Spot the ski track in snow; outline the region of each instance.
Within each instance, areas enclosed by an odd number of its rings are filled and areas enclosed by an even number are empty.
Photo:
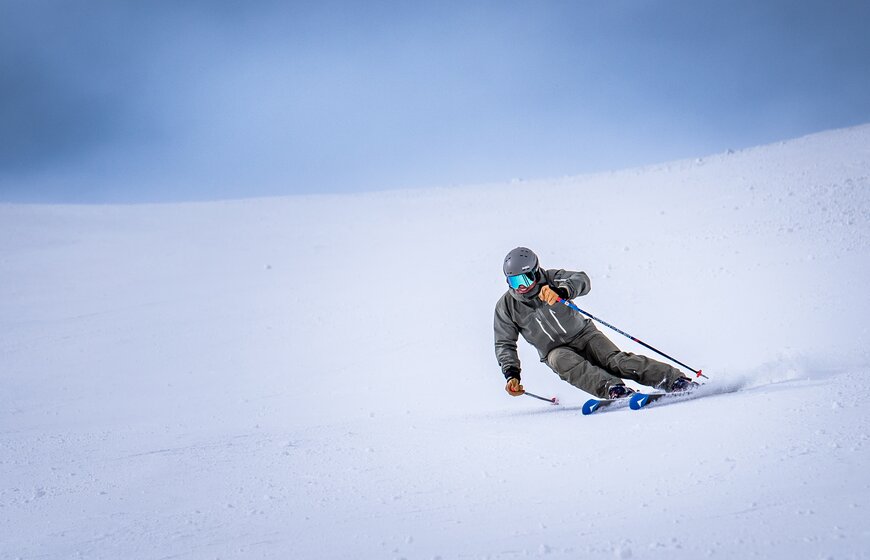
[[[0,558],[464,558],[869,558],[870,445],[868,325],[870,299],[861,295],[870,267],[870,125],[707,158],[591,176],[454,189],[168,205],[76,206],[0,206]],[[586,270],[593,280],[591,293],[577,304],[703,370],[711,379],[694,394],[637,411],[620,410],[583,417],[579,408],[588,396],[562,383],[521,340],[524,386],[534,393],[560,396],[561,406],[506,395],[492,352],[492,309],[504,289],[499,262],[516,244],[538,248],[544,265]],[[651,354],[602,326],[621,349]],[[431,263],[447,254],[457,270],[431,272]],[[561,226],[521,228],[531,214]]]

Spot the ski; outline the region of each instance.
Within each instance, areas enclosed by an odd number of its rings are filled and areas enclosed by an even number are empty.
[[[617,399],[599,399],[593,398],[586,401],[583,405],[581,411],[583,415],[590,415],[602,409],[604,409],[616,404],[630,404],[628,401],[629,399],[625,397]]]
[[[641,393],[637,392],[631,395],[629,405],[632,410],[639,410],[642,408],[663,398],[669,398],[667,399],[682,397],[690,395],[693,391],[690,390],[671,393]]]
[[[676,398],[690,395],[694,391],[683,391],[672,393],[644,393],[636,392],[627,397],[616,399],[599,399],[593,398],[586,401],[583,405],[581,411],[583,415],[590,415],[598,411],[621,404],[628,404],[629,408],[633,410],[638,410],[663,398]],[[615,408],[623,408],[619,406]]]

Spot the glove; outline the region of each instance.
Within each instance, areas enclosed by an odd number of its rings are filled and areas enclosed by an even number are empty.
[[[516,378],[510,378],[507,382],[505,389],[511,396],[520,396],[525,393],[523,386],[520,384],[520,380]]]
[[[539,298],[546,303],[551,306],[559,302],[560,295],[546,284],[541,289],[539,293]]]

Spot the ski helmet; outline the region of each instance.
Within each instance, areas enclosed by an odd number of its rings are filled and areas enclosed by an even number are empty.
[[[534,252],[527,248],[523,247],[517,247],[508,253],[504,260],[503,271],[509,286],[514,290],[522,294],[528,293],[534,289],[538,280],[538,259]]]
[[[504,276],[509,276],[526,273],[534,272],[538,266],[538,258],[532,250],[524,247],[517,247],[509,252],[505,258],[503,268]]]

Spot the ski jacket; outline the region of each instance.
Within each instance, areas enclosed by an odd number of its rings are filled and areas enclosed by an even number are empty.
[[[587,325],[589,320],[580,314],[561,304],[549,306],[538,298],[541,283],[538,288],[527,294],[522,294],[510,289],[502,296],[496,305],[494,319],[495,351],[498,362],[506,378],[515,377],[519,378],[521,366],[517,351],[518,335],[522,335],[524,339],[538,350],[542,362],[553,348],[568,344],[576,338]],[[542,271],[545,283],[558,292],[566,300],[587,294],[590,289],[590,280],[585,272],[578,272],[552,269]]]

